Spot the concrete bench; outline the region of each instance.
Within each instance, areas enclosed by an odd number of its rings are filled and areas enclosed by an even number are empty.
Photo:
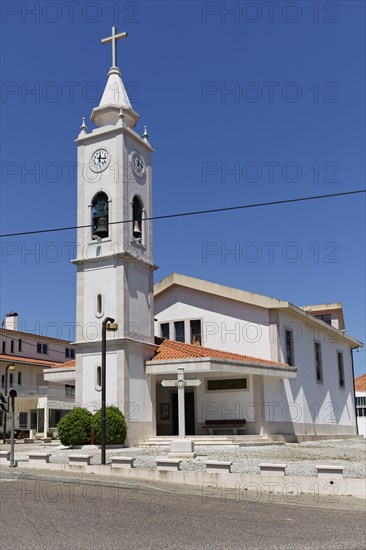
[[[134,463],[136,459],[135,457],[119,456],[113,456],[115,457],[111,457],[111,467],[114,468],[124,468],[129,469],[134,468]]]
[[[228,419],[226,420],[205,420],[205,424],[202,427],[205,429],[207,429],[210,435],[214,435],[214,431],[228,431],[233,433],[233,435],[238,435],[238,431],[241,430],[245,431],[246,427],[246,419]]]
[[[210,461],[205,461],[206,467],[206,471],[209,473],[230,473],[230,469],[232,465],[232,462],[222,461],[208,460]]]
[[[261,463],[259,464],[260,470],[260,474],[263,475],[275,475],[284,476],[285,474],[286,464],[270,463]]]
[[[46,437],[42,439],[43,443],[50,443],[52,442],[52,438]]]
[[[156,458],[156,460],[157,470],[164,471],[175,471],[180,470],[180,468],[182,460],[170,458],[160,457],[161,458]]]
[[[35,439],[34,441],[34,438],[24,438],[23,441],[25,444],[34,443]]]
[[[0,464],[4,464],[9,462],[10,460],[10,456],[11,452],[10,451],[2,450],[0,452]]]
[[[344,466],[334,465],[316,465],[317,475],[317,477],[336,478],[343,478]]]
[[[28,455],[29,461],[29,462],[38,463],[49,463],[49,458],[51,455],[51,453],[37,452],[33,452]]]
[[[69,461],[69,465],[90,465],[90,460],[91,462],[92,455],[73,454],[75,455],[69,455],[68,457]]]

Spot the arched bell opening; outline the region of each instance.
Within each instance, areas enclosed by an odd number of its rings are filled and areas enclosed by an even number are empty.
[[[99,192],[94,198],[92,202],[92,237],[98,239],[107,238],[109,235],[109,203],[107,195],[103,192]]]
[[[138,243],[142,243],[142,225],[143,205],[141,200],[138,195],[135,195],[132,202],[132,233],[134,241]]]

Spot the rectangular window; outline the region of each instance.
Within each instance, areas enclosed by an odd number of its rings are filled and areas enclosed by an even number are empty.
[[[169,339],[170,337],[169,323],[163,323],[160,325],[161,333],[161,338],[165,339]]]
[[[342,388],[346,387],[345,386],[344,373],[343,354],[342,352],[337,352],[338,366],[338,370],[339,386]]]
[[[46,354],[48,354],[48,346],[47,344],[37,343],[37,353]]]
[[[1,375],[1,384],[2,388],[4,388],[5,380],[5,375]]]
[[[293,343],[293,337],[292,332],[291,330],[287,330],[285,331],[286,351],[286,363],[291,366],[294,366],[294,362]]]
[[[175,331],[175,340],[179,342],[185,342],[185,332],[184,321],[179,321],[174,323]]]
[[[67,358],[74,359],[75,357],[75,350],[70,348],[65,348],[65,357]]]
[[[247,378],[240,379],[215,379],[207,381],[207,391],[217,391],[234,390],[247,389]]]
[[[191,344],[197,345],[201,345],[201,321],[199,320],[192,320],[190,321],[191,339]]]
[[[11,353],[14,353],[14,340],[11,340]]]
[[[20,338],[18,341],[18,351],[22,351],[22,341]]]
[[[74,397],[75,395],[75,386],[73,385],[65,384],[65,397]]]
[[[9,384],[12,388],[13,384],[13,373],[10,373],[9,378]]]
[[[49,427],[51,428],[55,428],[59,425],[58,424],[62,417],[63,417],[70,412],[70,410],[54,409],[49,409]]]
[[[22,383],[22,372],[18,372],[18,385],[21,385]]]
[[[20,412],[19,415],[19,428],[22,429],[27,429],[28,425],[28,413],[26,412]]]
[[[2,353],[5,354],[6,352],[6,341],[2,341]]]
[[[322,365],[321,350],[321,346],[320,342],[314,342],[315,361],[316,377],[317,382],[323,382]]]

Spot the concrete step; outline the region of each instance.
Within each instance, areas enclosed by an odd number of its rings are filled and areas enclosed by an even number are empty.
[[[238,447],[238,446],[267,445],[271,444],[268,437],[259,435],[237,436],[224,435],[220,436],[210,436],[205,435],[201,436],[186,436],[194,442],[195,446],[203,446],[207,445],[220,446],[224,445]],[[153,436],[138,445],[141,447],[146,447],[169,446],[172,441],[178,437],[176,436]]]

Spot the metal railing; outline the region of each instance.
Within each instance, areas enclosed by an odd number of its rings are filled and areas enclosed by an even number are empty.
[[[55,398],[70,399],[70,400],[75,398],[75,392],[74,388],[69,387],[62,386],[64,385],[53,386],[42,384],[44,385],[24,385],[12,384],[7,390],[14,389],[17,391],[17,397],[25,397],[29,398],[34,397],[46,397]]]

